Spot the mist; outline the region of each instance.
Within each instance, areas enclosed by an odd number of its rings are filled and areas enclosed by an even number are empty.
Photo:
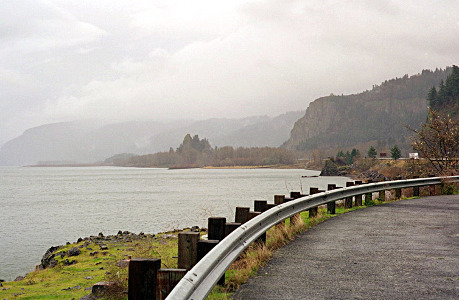
[[[0,145],[31,127],[49,123],[87,119],[110,121],[228,118],[261,115],[275,116],[289,111],[306,109],[308,103],[323,95],[356,93],[368,89],[386,79],[457,64],[459,49],[459,2],[451,0],[432,1],[233,1],[226,3],[211,1],[55,1],[19,0],[3,3],[0,12],[0,110]]]

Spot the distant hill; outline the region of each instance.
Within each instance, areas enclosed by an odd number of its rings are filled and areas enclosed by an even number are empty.
[[[332,95],[320,98],[312,102],[307,109],[305,115],[296,122],[291,132],[290,137],[282,146],[288,149],[293,149],[301,151],[311,151],[315,149],[347,149],[373,143],[377,146],[377,151],[383,151],[396,144],[405,152],[410,150],[408,137],[410,133],[406,130],[405,125],[415,128],[419,127],[420,123],[425,121],[428,106],[427,95],[432,86],[438,86],[441,81],[446,79],[447,75],[451,72],[451,67],[444,70],[438,69],[434,71],[424,70],[420,74],[387,80],[380,85],[373,86],[372,90],[366,91],[359,94],[338,96]]]
[[[208,139],[213,146],[240,146],[277,147],[287,139],[295,121],[303,115],[304,111],[291,112],[275,117],[259,116],[237,119],[213,119],[198,121],[191,121],[157,122],[153,121],[137,122],[127,122],[108,124],[102,124],[92,121],[83,121],[49,124],[29,129],[20,136],[4,144],[0,149],[0,165],[28,165],[52,161],[56,162],[69,161],[76,163],[91,163],[104,160],[108,157],[121,153],[144,154],[166,151],[180,144],[187,133],[199,135]]]

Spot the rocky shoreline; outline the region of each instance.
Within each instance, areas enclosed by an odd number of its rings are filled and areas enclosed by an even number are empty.
[[[177,238],[173,233],[180,232],[185,230],[196,231],[206,231],[206,228],[200,228],[197,226],[193,226],[193,227],[180,230],[175,230],[168,232],[153,234],[146,234],[142,232],[137,234],[129,231],[120,231],[115,235],[104,235],[101,231],[98,235],[82,238],[78,238],[75,244],[84,243],[77,247],[73,247],[67,251],[63,250],[64,245],[52,246],[46,251],[41,260],[39,265],[34,268],[37,272],[49,268],[55,267],[58,263],[55,258],[59,256],[63,259],[65,258],[64,265],[68,266],[77,263],[72,258],[79,255],[82,251],[80,249],[84,248],[91,251],[89,255],[94,256],[98,254],[106,255],[108,250],[107,243],[130,243],[134,241],[150,238]],[[24,280],[28,273],[23,276],[18,276],[12,281],[19,281]],[[91,244],[95,244],[98,248],[93,249],[88,246]],[[0,288],[5,280],[0,279]],[[73,243],[67,242],[66,245],[70,245]]]

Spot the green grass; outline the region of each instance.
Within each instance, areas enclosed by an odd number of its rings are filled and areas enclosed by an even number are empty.
[[[27,275],[24,280],[16,282],[4,282],[2,287],[0,287],[0,299],[78,299],[90,293],[92,290],[84,290],[91,288],[96,282],[111,280],[117,278],[121,278],[125,274],[127,280],[127,268],[120,268],[115,266],[116,262],[129,257],[162,257],[162,267],[176,267],[177,245],[177,239],[162,239],[161,234],[154,237],[149,236],[143,239],[135,240],[131,242],[103,242],[108,246],[108,250],[102,251],[98,245],[91,243],[86,247],[80,248],[82,254],[75,256],[62,258],[56,255],[55,259],[58,261],[58,265],[53,268],[32,272]],[[64,246],[56,252],[68,251],[71,247],[77,247],[84,244],[83,242]],[[73,260],[77,260],[76,264],[68,266],[63,265],[64,259]],[[94,251],[100,252],[94,256],[89,255]],[[93,248],[89,251],[87,248]],[[105,255],[101,252],[107,252]]]

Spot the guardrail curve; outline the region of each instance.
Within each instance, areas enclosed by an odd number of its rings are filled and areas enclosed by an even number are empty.
[[[283,220],[296,214],[317,206],[327,204],[327,203],[362,194],[377,192],[383,190],[440,184],[446,180],[452,182],[459,182],[459,176],[451,176],[447,177],[437,177],[390,181],[360,185],[323,192],[299,198],[279,205],[266,211],[245,223],[236,229],[219,243],[187,273],[171,292],[166,299],[205,299],[220,278],[233,262],[249,245],[270,228]]]

